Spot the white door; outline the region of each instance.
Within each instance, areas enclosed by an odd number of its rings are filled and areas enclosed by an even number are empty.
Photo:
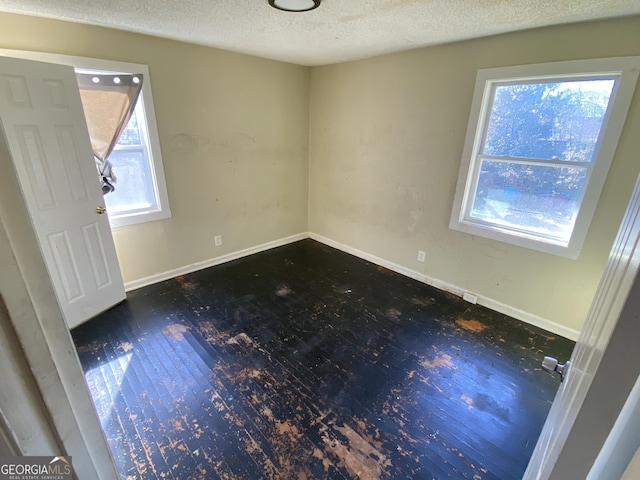
[[[103,212],[104,204],[73,68],[65,66],[4,57],[0,57],[0,124],[4,131],[26,203],[57,297],[69,328],[74,327],[125,299],[125,291],[107,215]]]
[[[528,480],[546,480],[555,474],[554,470],[560,454],[575,425],[576,419],[588,395],[620,400],[621,404],[628,393],[623,387],[615,391],[610,388],[606,393],[590,390],[601,365],[601,361],[608,348],[617,348],[610,344],[612,334],[621,317],[623,310],[629,307],[629,302],[640,269],[640,177],[639,177],[610,255],[609,259],[582,330],[571,357],[571,365],[565,378],[559,389],[523,479]],[[623,376],[622,372],[631,367],[623,365],[609,367],[614,375]],[[596,460],[580,452],[583,462]],[[631,312],[637,318],[637,312]],[[618,411],[612,417],[617,417]],[[635,331],[628,334],[635,335]]]

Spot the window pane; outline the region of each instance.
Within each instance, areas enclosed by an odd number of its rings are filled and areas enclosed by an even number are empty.
[[[531,165],[516,163],[482,160],[476,192],[471,212],[472,218],[502,226],[548,237],[565,242],[569,241],[580,205],[582,191],[585,186],[586,176],[586,169],[543,165]]]
[[[117,145],[123,146],[142,145],[141,141],[139,128],[138,124],[137,113],[138,108],[136,108],[132,114],[127,125],[123,131],[118,141]]]
[[[603,80],[569,81],[546,83],[533,83],[513,85],[501,85],[496,87],[483,153],[487,155],[563,160],[570,161],[591,162],[615,81],[613,78]]]
[[[117,183],[115,191],[104,196],[109,213],[114,214],[140,209],[155,207],[155,199],[152,187],[152,179],[148,163],[145,158],[143,148],[128,150],[114,150],[109,158],[113,165],[113,169],[117,176]]]

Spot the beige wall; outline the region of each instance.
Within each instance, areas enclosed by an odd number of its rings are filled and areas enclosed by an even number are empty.
[[[0,48],[32,50],[147,64],[149,68],[169,198],[173,215],[171,219],[116,229],[114,235],[125,282],[131,281],[307,231],[308,177],[308,128],[309,68],[151,37],[102,28],[0,13]],[[179,134],[191,135],[197,140],[198,148],[191,153],[181,153],[172,140]],[[214,235],[223,235],[223,246],[214,247]]]
[[[591,301],[640,168],[640,95],[638,89],[591,228],[579,260],[570,260],[449,230],[448,226],[477,69],[531,63],[640,54],[640,17],[542,29],[410,51],[361,61],[312,69],[311,82],[310,162],[310,230],[325,237],[572,329],[579,330]],[[426,251],[426,263],[417,263],[417,250]]]

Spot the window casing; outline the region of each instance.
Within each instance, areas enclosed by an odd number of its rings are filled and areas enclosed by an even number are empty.
[[[607,59],[576,61],[480,70],[477,76],[471,112],[450,222],[451,229],[570,258],[577,258],[581,249],[621,133],[637,80],[640,57],[622,57]]]
[[[171,214],[165,180],[154,109],[149,72],[147,65],[37,52],[0,49],[0,55],[72,66],[78,73],[129,74],[143,74],[143,85],[134,114],[127,128],[137,130],[137,139],[140,143],[134,144],[122,136],[109,159],[114,165],[114,170],[118,178],[116,190],[104,196],[112,229],[145,222],[170,218]],[[132,121],[138,125],[133,127]]]

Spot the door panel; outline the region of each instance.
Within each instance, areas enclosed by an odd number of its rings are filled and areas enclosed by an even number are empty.
[[[31,191],[31,195],[35,199],[38,210],[43,211],[47,209],[54,208],[58,206],[52,189],[54,184],[50,171],[48,160],[43,147],[39,130],[34,126],[29,125],[25,126],[21,125],[15,127],[15,134],[20,150],[20,154],[27,177],[27,184]]]
[[[96,285],[100,288],[104,288],[112,283],[109,270],[104,247],[100,235],[97,223],[82,226],[83,235],[85,242],[85,246],[90,253],[89,257],[91,261],[92,271]]]
[[[59,275],[64,289],[66,302],[70,304],[84,296],[76,259],[73,253],[68,236],[65,231],[48,235],[49,244],[54,257],[56,269]]]
[[[70,126],[56,126],[57,141],[65,167],[65,172],[74,202],[84,201],[88,201],[90,197],[87,190],[87,185],[90,180],[95,180],[93,175],[91,179],[85,178],[81,159],[78,150],[78,141],[77,141],[74,128]]]
[[[14,164],[47,267],[68,325],[71,329],[126,298],[124,287],[107,215],[96,213],[96,207],[104,207],[104,200],[102,196],[79,95],[74,70],[70,67],[11,58],[0,58],[0,122],[5,132]]]

